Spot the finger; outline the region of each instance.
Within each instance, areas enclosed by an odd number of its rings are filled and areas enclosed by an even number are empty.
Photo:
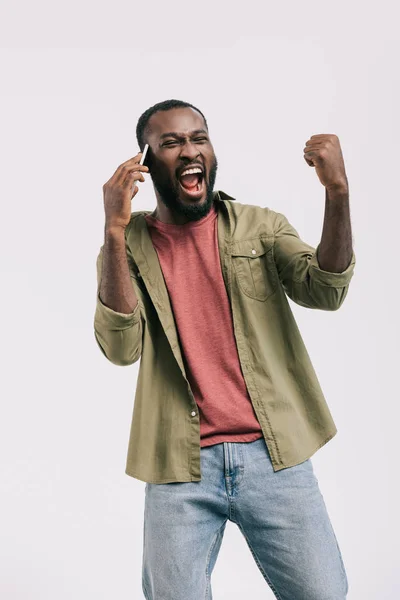
[[[313,155],[318,156],[321,158],[329,151],[329,149],[326,145],[322,145],[318,146],[312,145],[314,146],[306,146],[303,150],[304,153],[313,153]]]
[[[138,185],[134,185],[131,191],[131,200],[133,199],[136,194],[137,194],[139,190]]]
[[[121,166],[128,164],[139,164],[141,159],[142,159],[143,153],[141,152],[140,151],[137,155],[129,159],[123,163],[122,164]]]
[[[319,154],[322,149],[323,148],[309,147],[305,147],[303,150],[304,154],[308,154],[312,153],[313,157],[314,156],[320,155]]]
[[[320,149],[326,147],[327,147],[326,141],[316,142],[315,141],[311,143],[310,142],[306,142],[306,146],[305,146],[304,150],[311,151],[309,150]]]
[[[126,164],[122,166],[120,171],[118,175],[114,179],[115,184],[123,184],[127,176],[131,173],[136,172],[138,173],[143,172],[147,173],[149,171],[148,167],[144,165],[140,165],[135,163],[130,165]]]
[[[134,171],[132,170],[136,171],[149,172],[149,168],[147,166],[138,164],[139,163],[133,163],[129,164],[127,163],[119,167],[121,175],[123,173],[125,177],[128,172]]]
[[[121,170],[128,164],[128,165],[139,164],[141,156],[141,153],[138,153],[137,155],[120,164],[115,171],[113,175],[110,179],[110,181],[118,178]]]
[[[333,134],[316,134],[311,136],[310,135],[310,139],[317,139],[326,138],[337,137]]]
[[[133,183],[137,181],[142,181],[144,183],[145,179],[142,173],[138,171],[134,170],[132,170],[127,174],[125,179],[123,180],[122,185],[124,187],[130,186]]]
[[[139,189],[138,184],[137,186],[138,181],[136,180],[134,180],[130,182],[133,183],[132,192],[131,200],[134,196],[135,196]],[[142,181],[144,181],[144,177],[142,175]]]
[[[126,161],[120,165],[118,167],[110,179],[110,183],[115,183],[120,182],[121,173],[132,168],[137,168],[148,173],[149,169],[147,166],[139,164],[141,157],[143,153],[138,153],[137,155]],[[126,176],[126,171],[123,176],[124,180]]]
[[[134,162],[135,163],[139,163],[143,154],[144,153],[140,152],[138,154],[132,157],[120,165],[121,166],[125,165],[126,164]]]
[[[325,163],[325,157],[323,156],[318,152],[308,152],[304,154],[304,158],[309,165],[310,166],[323,166]]]

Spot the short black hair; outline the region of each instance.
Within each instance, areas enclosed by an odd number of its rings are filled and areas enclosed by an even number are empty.
[[[208,127],[206,119],[202,112],[196,107],[190,103],[175,99],[169,99],[156,104],[147,109],[139,118],[136,129],[136,135],[138,144],[141,152],[143,151],[145,145],[144,138],[146,127],[151,116],[155,113],[161,111],[167,111],[174,108],[188,107],[194,109],[202,115],[207,129],[208,131]]]

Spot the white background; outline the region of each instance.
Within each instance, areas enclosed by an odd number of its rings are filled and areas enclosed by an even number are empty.
[[[138,363],[121,369],[107,361],[98,348],[93,333],[96,286],[95,260],[103,240],[104,217],[102,187],[120,164],[138,152],[134,129],[141,113],[155,103],[172,97],[194,103],[205,113],[219,164],[216,186],[242,202],[268,207],[284,213],[306,242],[316,246],[321,236],[325,190],[303,157],[303,146],[313,133],[337,133],[341,142],[349,181],[356,268],[346,301],[338,312],[311,311],[291,304],[340,433],[311,459],[342,551],[350,583],[349,600],[394,600],[400,593],[398,574],[399,504],[398,468],[399,394],[398,238],[399,224],[399,119],[398,18],[395,2],[248,2],[235,5],[225,2],[70,2],[39,1],[3,5],[0,16],[1,119],[1,278],[2,352],[0,446],[1,548],[0,596],[6,600],[124,600],[142,598],[141,577],[144,483],[124,474]],[[229,600],[273,598],[238,528],[229,521],[212,580],[214,600]],[[155,195],[148,175],[131,209],[155,209]]]

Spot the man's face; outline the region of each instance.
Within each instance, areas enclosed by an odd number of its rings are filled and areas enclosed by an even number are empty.
[[[198,220],[207,214],[212,206],[214,187],[218,163],[202,116],[195,110],[189,107],[172,109],[158,112],[151,116],[148,123],[148,132],[144,138],[149,144],[149,148],[146,161],[153,184],[161,200],[172,212],[183,216],[192,221]],[[202,171],[181,176],[188,168],[198,168]]]

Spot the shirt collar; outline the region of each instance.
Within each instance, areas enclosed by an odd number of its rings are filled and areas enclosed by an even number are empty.
[[[237,199],[233,197],[221,190],[216,190],[218,191],[214,191],[214,199],[221,200],[227,199],[236,201],[235,200]]]

